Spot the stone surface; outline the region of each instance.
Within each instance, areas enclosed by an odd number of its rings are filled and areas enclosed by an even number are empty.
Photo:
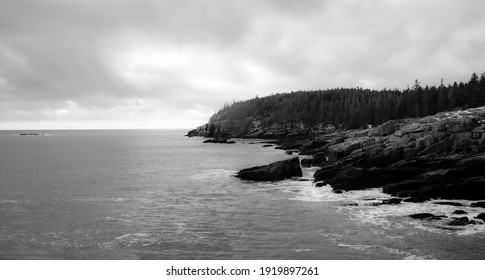
[[[444,222],[445,225],[460,226],[464,226],[468,224],[469,222],[469,221],[468,217],[452,217],[448,219]]]
[[[441,219],[440,217],[435,215],[431,213],[418,213],[416,214],[412,214],[408,216],[414,219],[427,220],[429,220],[428,221],[437,219]]]
[[[212,139],[209,139],[202,142],[205,143],[212,143],[229,144],[234,144],[237,142],[233,141],[228,141],[228,139],[224,138],[216,138]]]
[[[270,165],[259,166],[241,170],[236,175],[236,177],[247,180],[264,181],[271,181],[282,180],[287,179],[293,177],[302,177],[302,171],[300,166],[299,157],[295,157],[290,159],[276,162],[269,164]]]

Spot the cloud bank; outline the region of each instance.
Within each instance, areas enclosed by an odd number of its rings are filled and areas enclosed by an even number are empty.
[[[439,84],[441,79],[446,83],[468,80],[472,72],[485,72],[485,19],[482,15],[485,2],[480,0],[456,1],[380,0],[276,1],[237,0],[173,1],[127,0],[81,1],[47,0],[0,0],[0,129],[51,128],[190,128],[204,123],[212,113],[226,103],[279,92],[359,86],[369,88],[405,88],[417,79],[423,84]]]

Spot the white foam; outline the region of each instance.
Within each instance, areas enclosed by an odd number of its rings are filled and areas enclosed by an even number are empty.
[[[421,260],[426,259],[432,259],[432,257],[430,256],[418,256],[406,251],[395,248],[392,248],[384,246],[369,245],[351,244],[338,243],[337,245],[340,247],[345,247],[360,251],[366,252],[373,251],[381,251],[390,254],[399,255],[403,256],[403,259]]]
[[[298,253],[303,252],[307,252],[314,251],[314,249],[294,249],[292,250]]]
[[[0,200],[0,203],[3,203],[1,204],[6,203],[17,204],[20,202],[16,200],[2,200],[1,202]]]
[[[137,239],[149,237],[151,236],[151,234],[145,233],[131,233],[129,234],[125,234],[114,238],[117,240],[124,239]]]

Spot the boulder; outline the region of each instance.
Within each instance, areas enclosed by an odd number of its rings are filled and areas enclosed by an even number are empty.
[[[418,213],[416,214],[412,214],[408,216],[414,219],[427,220],[429,221],[434,220],[439,220],[442,218],[439,216],[437,216],[431,213]]]
[[[392,199],[387,199],[382,201],[382,204],[385,205],[400,204],[402,200],[403,199],[394,198],[390,198]]]
[[[313,161],[312,165],[317,166],[319,166],[322,162],[326,162],[327,160],[327,153],[323,152],[319,152],[314,154],[313,155]]]
[[[324,180],[333,178],[343,167],[341,164],[331,164],[329,165],[323,166],[321,169],[317,170],[314,174],[315,181],[322,181]]]
[[[300,166],[299,157],[295,157],[290,159],[276,162],[269,164],[270,165],[259,166],[241,170],[235,176],[239,178],[247,180],[264,181],[271,181],[282,180],[287,179],[293,177],[302,177],[302,171]]]
[[[468,224],[483,224],[485,223],[481,220],[477,220],[473,219],[469,221]]]
[[[327,183],[323,182],[319,182],[315,184],[315,187],[319,188],[327,185]]]
[[[345,207],[348,206],[358,206],[358,204],[356,203],[343,203],[345,204],[342,204],[340,205]]]
[[[462,203],[454,202],[435,202],[432,204],[443,205],[458,206],[463,206],[463,204]]]
[[[300,146],[299,148],[300,154],[304,155],[308,155],[313,154],[317,152],[320,152],[325,151],[328,143],[327,141],[316,140],[312,140],[312,141],[307,142]]]
[[[202,142],[205,143],[212,143],[229,144],[234,144],[237,142],[233,141],[228,141],[228,139],[224,138],[212,138],[214,139],[209,139]]]
[[[474,207],[478,207],[485,208],[485,201],[481,201],[479,202],[473,203],[469,206]]]
[[[453,217],[446,220],[444,224],[446,225],[457,226],[464,226],[468,224],[469,222],[469,221],[468,217],[464,216],[466,217]]]
[[[468,214],[466,211],[462,210],[456,210],[451,214],[454,215],[464,215]]]
[[[301,162],[301,166],[304,167],[311,167],[313,162],[313,159],[311,158],[304,158],[306,159],[302,159]]]
[[[485,213],[481,213],[479,214],[475,217],[473,218],[478,219],[479,219],[483,221],[485,221]]]

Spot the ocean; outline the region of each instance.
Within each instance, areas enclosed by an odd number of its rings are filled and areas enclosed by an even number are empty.
[[[233,176],[240,169],[269,163],[291,157],[281,150],[263,146],[262,140],[236,139],[236,144],[204,144],[202,138],[186,138],[184,130],[57,130],[53,131],[0,131],[0,259],[276,259],[485,259],[485,225],[454,227],[408,218],[409,214],[425,212],[450,216],[455,209],[465,210],[471,219],[485,209],[469,207],[470,201],[461,201],[465,206],[438,205],[433,202],[372,206],[374,202],[390,197],[377,189],[334,194],[328,186],[316,188],[311,180],[315,168],[304,168],[304,175],[309,181],[289,180],[278,182],[253,182],[243,181]],[[45,134],[20,136],[19,133],[38,133]]]

